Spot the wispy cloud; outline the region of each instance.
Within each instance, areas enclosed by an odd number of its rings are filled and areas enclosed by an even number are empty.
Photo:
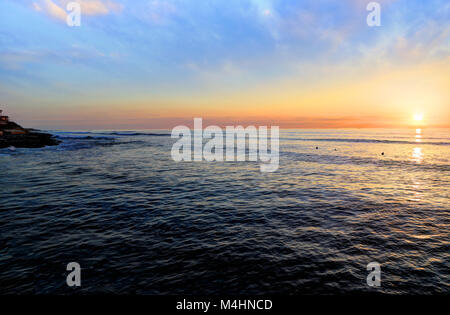
[[[32,3],[33,7],[36,11],[44,13],[51,17],[61,21],[65,21],[68,13],[64,10],[69,2],[76,2],[80,4],[82,14],[89,16],[106,15],[112,12],[119,12],[123,10],[123,5],[115,2],[111,0],[78,0],[74,1],[68,0],[40,0]]]
[[[38,2],[33,2],[33,6],[36,11],[45,13],[51,17],[60,20],[64,21],[66,19],[67,15],[67,14],[64,9],[63,9],[52,1],[53,0],[46,0]]]
[[[160,24],[164,22],[168,17],[172,15],[176,12],[176,8],[175,4],[167,1],[153,0],[154,1],[149,1],[146,7],[145,12],[147,14],[147,18],[152,22],[158,24]]]

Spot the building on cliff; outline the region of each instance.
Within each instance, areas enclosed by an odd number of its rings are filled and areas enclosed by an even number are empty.
[[[7,135],[21,135],[29,133],[23,128],[17,124],[13,122],[10,121],[8,116],[6,116],[2,115],[3,110],[0,110],[0,136]]]
[[[6,125],[9,121],[9,117],[7,116],[3,116],[2,114],[2,110],[0,110],[0,125]]]

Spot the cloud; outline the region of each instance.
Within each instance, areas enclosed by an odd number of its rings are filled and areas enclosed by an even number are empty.
[[[430,19],[426,21],[422,21],[420,26],[408,27],[401,32],[386,36],[375,44],[369,43],[359,46],[358,49],[361,54],[361,61],[372,64],[373,67],[378,67],[383,65],[414,65],[435,60],[441,60],[447,58],[450,54],[449,37],[450,39],[450,25],[439,24]]]
[[[47,0],[43,1],[39,2],[41,3],[34,2],[33,5],[36,11],[41,12],[43,11],[50,16],[56,19],[64,21],[66,20],[67,14],[61,7],[56,4],[51,0]]]
[[[24,64],[31,62],[35,62],[39,60],[39,55],[32,51],[9,51],[5,52],[0,52],[0,68],[11,70],[16,70],[25,69]]]
[[[110,0],[78,0],[74,2],[80,3],[82,14],[91,15],[104,15],[108,14],[112,12],[118,12],[122,11],[124,5],[122,5]],[[72,0],[59,0],[65,7]]]
[[[38,4],[34,2],[33,4],[33,8],[37,11],[40,12],[38,11],[42,11],[42,9],[39,4]]]
[[[119,12],[123,10],[123,6],[111,0],[78,0],[74,1],[68,0],[41,0],[33,2],[33,8],[38,12],[43,12],[49,16],[58,20],[65,21],[67,16],[66,8],[68,3],[72,2],[76,2],[80,4],[81,8],[81,14],[91,16],[106,15],[112,12]]]
[[[153,0],[148,2],[144,8],[143,13],[145,18],[152,23],[157,24],[162,24],[167,21],[168,18],[173,15],[177,12],[177,8],[173,3],[166,1],[157,0]]]

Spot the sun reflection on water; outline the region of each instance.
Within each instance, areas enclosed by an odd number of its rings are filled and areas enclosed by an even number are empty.
[[[421,132],[422,134],[422,129],[418,128],[417,130],[416,128],[415,142],[422,142],[422,138],[421,140],[422,137]]]
[[[418,147],[417,147],[413,149],[412,157],[415,162],[420,163],[423,161],[424,154],[423,153],[422,148]]]
[[[413,180],[412,191],[413,189],[413,197],[409,200],[419,202],[423,199],[422,185],[419,181],[415,180]]]

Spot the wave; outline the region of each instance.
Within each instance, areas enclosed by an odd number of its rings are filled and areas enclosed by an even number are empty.
[[[105,134],[109,135],[128,136],[161,136],[165,137],[169,136],[170,137],[172,135],[165,133],[149,133],[131,132],[112,132],[110,133],[102,133]]]
[[[153,136],[170,137],[172,134],[164,133],[150,133],[131,131],[110,131],[106,132],[102,131],[98,132],[89,131],[81,132],[57,131],[48,131],[57,137],[62,138],[66,137],[72,139],[89,139],[94,138],[98,139],[102,136]]]
[[[417,144],[424,145],[450,145],[450,142],[435,142],[423,141],[419,142],[413,141],[389,140],[366,139],[336,138],[286,138],[282,140],[312,141],[335,142],[359,143],[373,143],[396,144],[412,144],[419,145]]]
[[[62,136],[56,135],[55,137],[62,140],[114,140],[114,138],[113,137],[97,136],[76,136],[78,135]]]

